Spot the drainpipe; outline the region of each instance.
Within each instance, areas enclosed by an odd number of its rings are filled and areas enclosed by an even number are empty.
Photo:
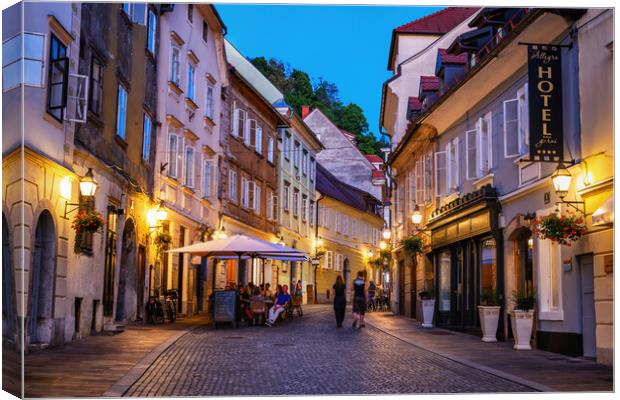
[[[319,213],[319,203],[324,197],[321,193],[320,196],[316,201],[315,207],[316,211],[315,216],[315,242],[318,238],[318,231],[319,223],[318,225],[319,217],[318,219]],[[314,304],[318,304],[317,295],[318,292],[317,287],[317,273],[318,265],[314,265]],[[315,253],[316,255],[316,250]]]

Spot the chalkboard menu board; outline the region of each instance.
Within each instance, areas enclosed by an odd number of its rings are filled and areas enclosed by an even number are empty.
[[[227,322],[236,323],[236,291],[228,290],[230,291],[216,291],[214,298],[214,322]]]

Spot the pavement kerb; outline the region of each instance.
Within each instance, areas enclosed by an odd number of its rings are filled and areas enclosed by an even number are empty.
[[[365,322],[377,329],[391,336],[414,346],[425,350],[450,360],[482,371],[499,377],[531,388],[537,391],[544,392],[556,392],[556,390],[550,387],[530,380],[489,367],[458,357],[452,355],[444,354],[416,343],[401,335],[381,327],[377,324],[366,319]]]
[[[180,331],[160,344],[135,364],[128,372],[105,391],[102,395],[102,397],[122,397],[127,391],[146,371],[159,356],[169,347],[186,334],[199,327],[206,325],[206,324],[203,320]]]

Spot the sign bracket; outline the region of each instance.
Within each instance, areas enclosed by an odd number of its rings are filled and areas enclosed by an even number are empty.
[[[573,41],[569,44],[555,44],[541,43],[523,42],[519,42],[516,44],[521,45],[530,46],[537,46],[556,47],[563,48],[572,49],[573,45]]]

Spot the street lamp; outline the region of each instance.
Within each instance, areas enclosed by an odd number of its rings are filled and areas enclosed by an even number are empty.
[[[419,209],[417,203],[411,216],[412,223],[417,226],[418,226],[421,224],[422,220],[422,214]]]
[[[383,231],[382,233],[382,237],[386,240],[390,240],[391,236],[391,230],[386,227]]]
[[[163,221],[167,219],[168,213],[163,200],[162,200],[159,205],[156,212],[156,217],[158,221]]]
[[[218,230],[216,230],[213,234],[213,239],[218,240],[226,239],[228,236],[225,230],[225,227],[223,226]]]
[[[585,213],[585,203],[582,201],[566,201],[564,200],[568,193],[571,183],[572,177],[569,170],[565,166],[561,161],[551,176],[556,195],[561,199],[557,204],[566,204],[580,212]],[[579,206],[583,207],[583,210],[579,208]]]
[[[379,246],[380,250],[385,250],[388,246],[388,244],[384,241],[380,241]]]
[[[83,198],[92,198],[95,194],[98,187],[98,184],[93,175],[92,168],[88,168],[88,170],[84,177],[81,177],[79,183],[80,193]],[[67,218],[68,214],[79,209],[81,203],[70,203],[67,201],[65,201],[65,207],[64,218]],[[67,210],[67,206],[76,206],[71,210]]]

